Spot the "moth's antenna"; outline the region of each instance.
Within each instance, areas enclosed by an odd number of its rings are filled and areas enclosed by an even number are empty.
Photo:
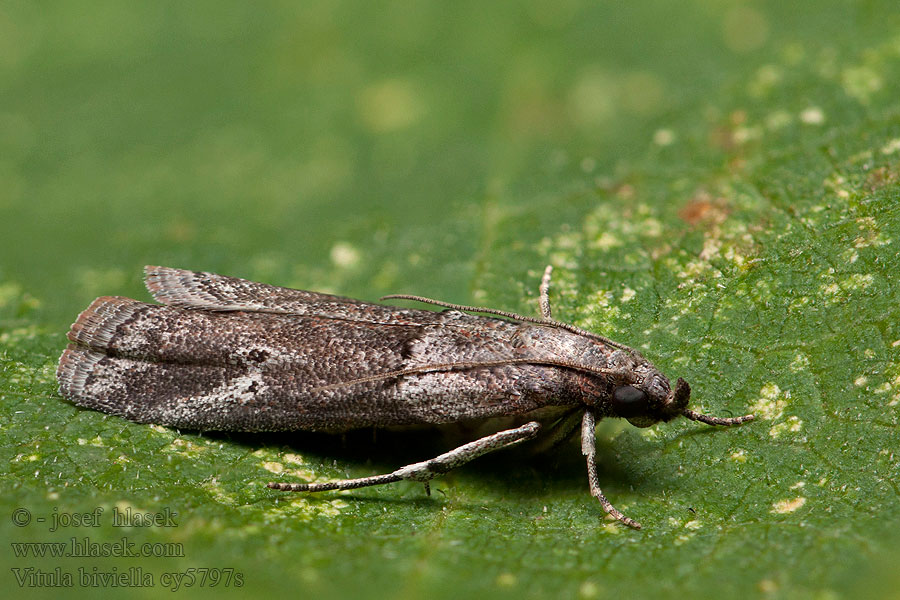
[[[623,350],[640,357],[640,353],[634,349],[592,332],[580,328],[570,324],[552,319],[549,298],[549,289],[553,267],[549,264],[545,269],[539,289],[541,318],[536,318],[518,314],[508,311],[450,303],[421,296],[401,294],[394,294],[381,297],[380,300],[393,299],[402,299],[416,301],[461,311],[496,315],[524,322],[554,327],[598,340],[617,349]]]
[[[635,354],[639,354],[636,350],[597,334],[577,327],[573,325],[547,318],[537,318],[502,310],[456,304],[415,295],[397,294],[381,296],[380,300],[395,299],[401,299],[415,301],[461,311],[495,315],[519,321],[559,328],[581,335],[596,339],[615,348],[627,351]]]
[[[710,425],[715,425],[728,426],[737,425],[751,421],[755,418],[753,414],[750,414],[738,417],[728,418],[717,417],[699,413],[685,407],[682,412],[683,415],[691,420],[701,422]]]

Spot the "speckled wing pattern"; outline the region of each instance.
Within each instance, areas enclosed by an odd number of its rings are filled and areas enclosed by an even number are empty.
[[[80,315],[67,335],[71,342],[61,357],[57,374],[61,393],[75,404],[134,420],[191,429],[249,431],[302,430],[340,431],[357,427],[456,422],[461,419],[526,413],[548,404],[549,397],[559,397],[553,404],[568,405],[580,402],[580,393],[560,394],[560,390],[579,387],[578,374],[540,364],[522,364],[522,359],[549,360],[571,355],[578,336],[557,330],[451,311],[435,312],[371,304],[342,297],[283,288],[215,274],[159,267],[146,267],[146,285],[161,306],[122,297],[99,297]],[[489,362],[491,367],[425,372],[430,365],[448,363],[448,357],[463,363]],[[517,364],[497,365],[504,360],[519,360]]]

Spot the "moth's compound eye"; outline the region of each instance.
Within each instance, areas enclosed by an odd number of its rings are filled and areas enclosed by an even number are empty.
[[[613,409],[618,416],[625,418],[640,416],[647,412],[649,403],[647,394],[641,390],[630,385],[623,385],[618,387],[614,390],[612,402]]]

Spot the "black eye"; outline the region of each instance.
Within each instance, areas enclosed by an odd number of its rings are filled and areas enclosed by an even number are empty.
[[[630,385],[625,385],[615,388],[612,401],[613,409],[618,416],[625,418],[635,417],[646,414],[648,407],[648,398],[646,393]]]

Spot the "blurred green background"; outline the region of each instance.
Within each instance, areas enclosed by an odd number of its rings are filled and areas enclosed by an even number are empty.
[[[170,594],[162,576],[194,569],[235,569],[243,582],[183,581],[182,592],[206,595],[290,592],[304,597],[457,598],[488,592],[492,597],[653,598],[728,594],[764,598],[898,597],[900,548],[900,252],[900,14],[895,1],[607,2],[528,0],[521,2],[0,2],[0,413],[2,574],[5,590],[54,598],[53,575],[74,574],[72,596]],[[486,458],[435,481],[433,497],[413,483],[313,497],[267,491],[264,481],[363,476],[395,468],[447,448],[427,435],[291,436],[202,435],[131,423],[72,407],[57,395],[54,371],[69,323],[97,295],[117,294],[149,299],[140,280],[145,263],[197,269],[373,300],[386,293],[411,293],[535,314],[539,275],[547,263],[555,264],[554,315],[639,348],[665,372],[692,382],[695,406],[717,415],[758,413],[758,422],[730,431],[679,421],[640,431],[617,422],[600,425],[601,485],[614,504],[646,527],[637,533],[609,521],[590,497],[577,442],[538,459],[516,451]],[[183,557],[36,558],[16,543],[69,541],[73,536],[92,542],[182,543]],[[177,527],[114,528],[109,521],[113,508],[178,512]],[[102,524],[49,531],[46,524],[13,522],[17,507],[36,517],[92,511],[104,508]],[[147,573],[152,587],[91,587],[79,579],[78,571]]]

